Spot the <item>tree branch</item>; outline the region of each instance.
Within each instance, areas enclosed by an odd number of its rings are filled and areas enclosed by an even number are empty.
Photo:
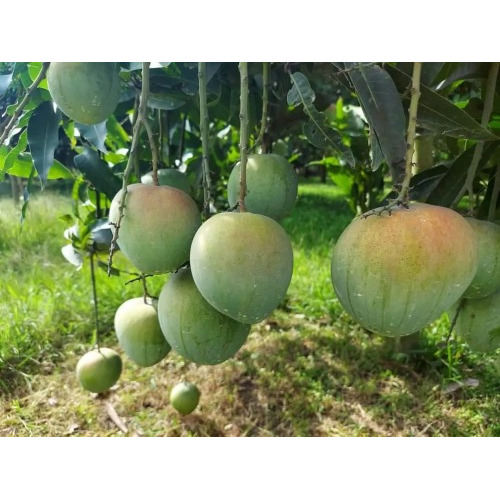
[[[8,122],[0,136],[0,146],[4,142],[12,128],[14,127],[18,120],[24,108],[28,102],[31,95],[38,86],[45,76],[47,71],[50,64],[49,62],[44,62],[40,71],[38,75],[28,89],[24,97],[17,107],[14,113],[11,118]]]

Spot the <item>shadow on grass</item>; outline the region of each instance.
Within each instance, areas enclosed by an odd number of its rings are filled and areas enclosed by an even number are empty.
[[[347,338],[328,327],[261,332],[258,344],[251,341],[248,347],[239,353],[232,369],[224,368],[224,387],[233,397],[230,404],[220,404],[218,418],[229,421],[241,434],[253,436],[329,436],[333,435],[370,436],[443,436],[498,435],[500,431],[498,423],[497,387],[487,372],[475,373],[481,380],[480,387],[473,389],[461,389],[449,394],[442,390],[443,374],[435,367],[440,365],[438,358],[431,352],[419,353],[402,362],[395,357],[392,342],[370,335],[363,331],[352,332]],[[224,425],[218,425],[226,436]],[[203,426],[197,430],[203,435]]]

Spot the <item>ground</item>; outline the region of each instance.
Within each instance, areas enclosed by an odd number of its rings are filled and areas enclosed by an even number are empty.
[[[124,371],[117,385],[99,397],[81,390],[75,375],[76,360],[92,345],[93,315],[88,265],[78,271],[62,259],[59,248],[65,244],[62,234],[65,224],[57,218],[70,208],[67,198],[51,195],[36,198],[20,235],[11,200],[1,200],[0,223],[4,229],[0,238],[6,286],[0,290],[0,436],[115,436],[120,435],[171,436],[500,436],[500,383],[493,364],[494,356],[474,354],[455,335],[446,343],[450,321],[445,316],[426,329],[417,340],[396,341],[371,334],[355,324],[342,310],[334,295],[329,276],[329,263],[333,244],[352,217],[335,188],[328,185],[301,185],[299,200],[292,216],[283,223],[294,245],[294,276],[286,299],[268,319],[253,327],[247,342],[235,357],[218,366],[196,366],[172,352],[155,367],[141,368],[130,362],[118,347],[112,326],[113,311],[126,299],[139,294],[140,284],[124,285],[129,277],[97,276],[103,345],[115,348],[124,356]],[[193,414],[181,417],[168,402],[169,389],[183,379],[197,384],[201,391],[201,402]],[[149,288],[157,294],[166,277],[154,277]],[[116,265],[127,266],[119,257]]]

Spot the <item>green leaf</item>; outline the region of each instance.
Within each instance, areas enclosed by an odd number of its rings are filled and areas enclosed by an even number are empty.
[[[77,140],[74,133],[75,127],[75,122],[72,120],[66,120],[68,121],[63,121],[63,129],[66,135],[70,142],[72,148],[76,147]]]
[[[48,180],[63,179],[72,179],[75,177],[71,170],[69,169],[57,160],[55,160],[53,164],[50,168],[48,174]]]
[[[345,66],[349,71],[348,75],[355,89],[363,110],[371,129],[373,129],[383,154],[391,170],[391,174],[395,182],[400,183],[404,174],[404,166],[406,151],[406,142],[405,138],[406,126],[406,120],[400,96],[396,87],[389,74],[378,65],[363,67],[358,63],[346,63]]]
[[[108,272],[108,263],[100,260],[97,260],[97,264],[99,268],[103,269],[107,274]],[[109,270],[111,275],[116,276],[120,276],[121,274],[120,270],[117,269],[113,267],[112,266]]]
[[[85,146],[83,153],[75,156],[74,160],[76,168],[82,172],[86,179],[92,183],[96,190],[103,193],[111,200],[114,196],[122,187],[122,182],[117,176],[112,173],[106,162],[100,159],[97,152]]]
[[[43,63],[39,62],[30,62],[28,65],[28,72],[30,77],[32,81],[35,81],[39,74],[42,68]],[[45,78],[39,83],[38,88],[48,89],[48,86],[46,78]]]
[[[456,106],[449,100],[435,92],[425,85],[421,85],[421,93],[418,110],[417,121],[419,126],[425,129],[433,132],[458,138],[463,138],[481,140],[499,140],[500,138],[483,127],[467,113]],[[411,84],[411,77],[397,68],[392,66],[385,67],[397,86],[398,90],[409,104],[410,98],[410,94],[407,90]]]
[[[5,145],[1,145],[0,148],[0,173],[4,171],[3,170],[6,158],[9,152],[9,148]]]
[[[130,146],[129,141],[130,141],[129,137],[127,133],[120,123],[119,123],[116,118],[113,114],[108,117],[107,124],[107,129],[108,133],[106,137],[106,143],[112,150],[116,150],[124,148],[128,149]]]
[[[441,178],[426,200],[427,203],[445,207],[450,207],[459,195],[465,183],[468,170],[470,167],[471,161],[474,154],[475,147],[470,147],[456,159],[445,174]],[[482,156],[477,169],[478,174],[481,169],[486,163],[498,145],[494,144],[489,144],[484,147]]]
[[[13,148],[4,156],[3,165],[0,171],[0,182],[4,179],[5,173],[9,172],[15,162],[20,154],[26,149],[28,141],[27,140],[27,130],[25,129],[21,134],[18,140],[17,145]]]
[[[0,75],[0,96],[4,94],[7,90],[12,80],[12,74],[7,74],[5,75]]]
[[[183,106],[187,102],[183,99],[182,99],[175,95],[164,93],[150,93],[148,100],[148,106],[155,109],[172,110],[178,109]]]
[[[15,176],[24,178],[28,178],[31,176],[33,168],[33,162],[30,153],[22,153],[17,156],[12,163],[10,168],[8,169],[8,173]]]
[[[79,123],[75,123],[76,128],[80,131],[81,135],[91,144],[94,146],[100,151],[107,154],[107,150],[105,146],[105,141],[107,133],[107,129],[106,124],[107,120],[94,125],[87,125]]]
[[[30,199],[30,195],[33,182],[36,172],[33,164],[31,170],[31,174],[29,177],[26,185],[23,192],[23,199],[24,201],[21,210],[21,231],[23,225],[26,218],[26,214]]]
[[[35,168],[39,176],[43,188],[47,180],[49,170],[54,162],[54,153],[59,141],[58,132],[60,117],[60,110],[55,111],[52,103],[47,101],[42,103],[36,110],[30,118],[27,129],[28,133],[28,141]]]
[[[315,94],[310,85],[306,76],[299,71],[290,75],[292,86],[287,96],[287,102],[291,106],[303,105],[304,112],[308,115],[309,120],[304,126],[303,130],[308,140],[315,146],[319,148],[331,147],[338,152],[347,163],[354,168],[355,160],[351,150],[343,144],[341,134],[337,131],[331,128],[325,114],[316,110],[314,106]]]
[[[21,153],[14,161],[8,172],[10,175],[14,175],[18,177],[27,178],[31,176],[33,165],[33,160],[31,154],[27,153]],[[74,175],[70,170],[57,160],[55,160],[49,169],[47,178],[48,180],[63,179],[73,179]],[[39,176],[36,172],[35,177]]]

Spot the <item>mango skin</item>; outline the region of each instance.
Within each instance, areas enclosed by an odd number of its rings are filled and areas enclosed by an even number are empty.
[[[195,385],[189,382],[181,382],[172,388],[169,397],[170,402],[175,409],[180,413],[184,415],[192,413],[196,408],[199,402],[200,396],[200,391]]]
[[[68,117],[83,124],[92,125],[102,122],[112,114],[118,102],[120,95],[120,78],[115,63],[109,62],[52,62],[47,72],[48,89],[55,103]]]
[[[215,309],[239,322],[251,324],[261,322],[276,308],[285,296],[292,276],[293,268],[293,252],[289,237],[283,228],[271,218],[259,214],[230,212],[217,214],[203,224],[194,237],[190,254],[190,261],[193,278],[201,294]]]
[[[464,298],[478,299],[489,295],[500,290],[500,226],[491,222],[467,217],[465,219],[471,226],[475,234],[478,247],[478,267],[472,282],[463,295]]]
[[[103,347],[88,352],[81,357],[77,364],[76,371],[77,377],[82,387],[90,392],[99,393],[104,392],[113,386],[118,380],[121,374],[122,368],[122,362],[118,353],[112,349]]]
[[[477,248],[474,233],[462,216],[450,209],[415,202],[409,209],[402,207],[393,209],[391,214],[373,215],[366,218],[358,217],[343,231],[334,248],[331,266],[332,283],[337,296],[344,309],[359,323],[368,330],[382,335],[394,337],[408,335],[421,329],[437,318],[459,298],[472,281],[477,269]]]
[[[177,188],[185,192],[186,194],[191,195],[191,186],[188,177],[182,172],[176,169],[170,168],[163,169],[158,169],[157,173],[159,185],[165,185]],[[146,184],[153,185],[153,175],[152,171],[145,174],[141,177],[141,183]]]
[[[201,365],[213,365],[221,363],[233,356],[245,342],[250,331],[250,325],[238,322],[214,309],[202,296],[195,284],[189,269],[183,269],[172,275],[162,289],[158,301],[158,314],[160,325],[167,342],[172,346],[175,351],[187,359]]]
[[[467,299],[459,313],[455,326],[456,333],[462,337],[473,351],[482,352],[491,352],[500,347],[500,292],[498,292],[479,299]],[[454,316],[455,311],[449,313],[450,321]]]
[[[250,154],[247,161],[246,172],[247,193],[245,199],[245,206],[247,211],[254,213],[265,215],[279,221],[288,216],[294,207],[298,191],[298,177],[293,167],[283,156],[276,154]],[[238,203],[240,187],[239,181],[240,175],[240,163],[238,163],[232,171],[228,180],[228,198],[230,207],[234,207]]]
[[[195,202],[185,192],[169,186],[157,186],[142,184],[132,184],[127,187],[127,193],[125,201],[124,215],[122,219],[117,241],[122,252],[141,272],[149,274],[161,274],[176,270],[188,261],[191,243],[194,236],[201,223],[201,215]],[[119,209],[122,189],[113,198],[110,208],[109,219],[111,223],[116,224],[119,218]]]
[[[120,345],[129,358],[133,360],[137,365],[144,367],[153,366],[162,360],[170,352],[171,347],[166,340],[160,327],[157,310],[157,300],[153,300],[148,297],[145,303],[143,296],[127,300],[119,306],[115,314],[114,321],[115,331]]]

